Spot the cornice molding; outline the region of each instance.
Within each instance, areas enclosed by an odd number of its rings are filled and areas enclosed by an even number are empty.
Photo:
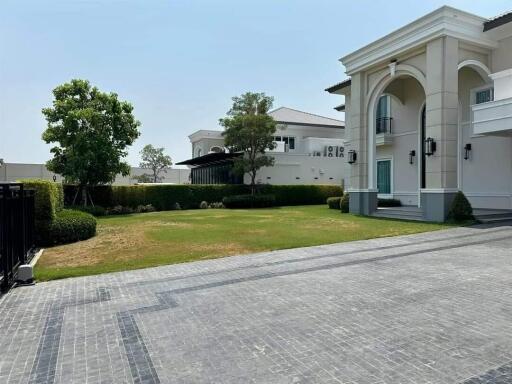
[[[498,42],[488,37],[483,32],[483,24],[487,19],[445,6],[425,16],[366,46],[347,55],[340,59],[346,68],[346,74],[351,75],[383,61],[392,59],[396,56],[417,48],[437,38],[448,36],[454,37],[461,41],[489,49],[497,48]]]

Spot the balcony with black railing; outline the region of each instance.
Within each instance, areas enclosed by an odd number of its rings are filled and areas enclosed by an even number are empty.
[[[380,117],[376,119],[376,145],[386,145],[392,143],[392,135],[391,137],[392,129],[392,117]]]
[[[381,117],[376,119],[376,134],[391,134],[392,132],[392,118],[390,117]]]

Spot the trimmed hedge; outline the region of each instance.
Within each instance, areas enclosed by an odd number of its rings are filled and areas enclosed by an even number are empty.
[[[48,241],[48,229],[51,224],[56,218],[63,208],[63,189],[62,184],[40,179],[23,179],[18,181],[24,184],[24,188],[35,190],[35,228],[36,244],[45,246]]]
[[[94,203],[104,207],[125,206],[135,208],[140,205],[150,204],[160,211],[176,209],[176,203],[183,209],[197,209],[202,201],[221,201],[227,196],[250,194],[250,187],[246,185],[137,185],[133,186],[100,186],[89,189]],[[275,196],[275,205],[279,206],[292,205],[303,205],[324,204],[327,198],[342,195],[343,191],[340,186],[324,185],[260,185],[258,189],[258,194],[266,195],[270,194]],[[64,188],[66,202],[70,204],[78,187],[67,184]]]
[[[69,243],[87,239],[96,235],[96,220],[91,214],[75,210],[64,209],[58,212],[54,220],[45,222],[41,234],[40,232],[42,245],[53,245]]]
[[[340,208],[342,213],[348,213],[349,211],[349,194],[347,193],[345,193],[342,198],[340,204]]]
[[[252,195],[246,194],[244,195],[235,195],[226,197],[223,199],[223,203],[226,208],[264,208],[271,207],[275,205],[276,200],[274,195],[262,195],[260,194],[256,195]]]
[[[42,221],[53,220],[56,216],[57,213],[63,209],[63,189],[62,184],[40,179],[23,179],[18,181],[22,183],[26,189],[35,189],[35,221]]]
[[[448,213],[448,220],[457,221],[461,221],[470,220],[474,219],[472,207],[470,203],[466,197],[463,192],[459,191],[455,196]]]
[[[327,199],[327,204],[330,209],[340,209],[340,205],[342,197],[331,197]]]

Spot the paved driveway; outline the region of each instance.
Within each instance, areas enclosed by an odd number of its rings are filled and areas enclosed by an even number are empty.
[[[512,383],[512,226],[489,228],[460,228],[424,234],[356,242],[237,257],[39,284],[14,290],[0,300],[0,383],[335,383]]]

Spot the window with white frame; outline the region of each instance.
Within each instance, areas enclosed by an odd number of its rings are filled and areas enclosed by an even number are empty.
[[[277,142],[284,142],[286,146],[289,150],[294,150],[295,148],[295,137],[291,136],[274,136],[274,141]]]
[[[493,87],[487,87],[485,88],[479,89],[475,91],[475,104],[480,104],[485,103],[491,101],[493,101],[494,95],[494,91]]]

